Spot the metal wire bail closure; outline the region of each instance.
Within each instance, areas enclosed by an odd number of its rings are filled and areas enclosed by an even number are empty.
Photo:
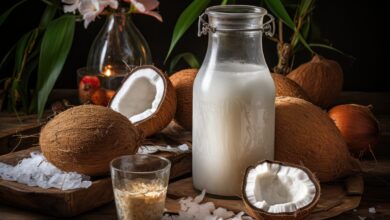
[[[263,23],[261,28],[257,28],[237,29],[225,29],[217,28],[209,24],[205,19],[207,16],[207,14],[203,13],[199,16],[198,21],[198,37],[200,37],[203,35],[207,35],[209,32],[214,33],[218,31],[226,32],[227,31],[261,31],[268,37],[273,37],[275,33],[275,21],[274,17],[270,14],[268,14],[264,15],[270,19],[264,23]]]

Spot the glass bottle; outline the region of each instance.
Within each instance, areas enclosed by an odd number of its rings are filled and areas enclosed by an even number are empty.
[[[101,30],[96,37],[90,49],[87,62],[87,67],[96,72],[101,73],[109,67],[116,72],[125,72],[127,69],[127,65],[131,67],[147,64],[152,64],[152,59],[149,47],[146,41],[132,21],[131,16],[126,10],[125,8],[119,8],[118,11],[108,15],[105,23]]]
[[[208,49],[204,60],[194,82],[193,95],[193,179],[194,187],[200,190],[205,189],[208,193],[223,196],[241,196],[240,190],[244,172],[247,167],[265,159],[274,160],[275,90],[273,81],[263,55],[262,46],[262,34],[273,35],[274,26],[273,17],[268,15],[266,10],[259,7],[240,5],[210,6],[199,18],[199,35],[208,33]],[[269,20],[263,24],[263,17],[269,16]],[[204,20],[207,15],[208,23]]]

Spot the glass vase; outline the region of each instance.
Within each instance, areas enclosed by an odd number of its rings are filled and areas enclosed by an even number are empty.
[[[146,64],[152,64],[152,59],[150,49],[145,39],[132,21],[130,14],[125,12],[123,8],[122,12],[116,12],[108,15],[105,23],[101,30],[96,37],[90,49],[86,66],[98,72],[104,72],[109,66],[112,70],[121,72],[128,70],[128,66],[133,67]],[[111,73],[115,75],[115,72]]]
[[[152,59],[149,47],[145,39],[132,21],[131,16],[125,9],[118,9],[118,11],[108,15],[105,23],[93,42],[88,55],[87,66],[78,70],[78,77],[79,99],[81,103],[89,103],[106,106],[116,91],[120,86],[124,78],[129,72],[134,67],[147,64],[152,64]]]

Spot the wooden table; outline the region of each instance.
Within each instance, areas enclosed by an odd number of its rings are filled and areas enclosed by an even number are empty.
[[[343,94],[336,103],[349,103],[372,104],[376,115],[380,122],[382,130],[380,140],[374,151],[378,162],[373,161],[370,156],[365,156],[362,162],[365,185],[364,193],[360,205],[357,209],[342,214],[331,219],[339,220],[346,219],[356,220],[360,217],[368,217],[365,219],[390,219],[390,93],[372,93],[348,92]],[[0,220],[4,219],[15,220],[36,220],[55,219],[55,218],[24,210],[8,206],[0,205]],[[114,202],[71,219],[94,219],[98,220],[117,219]],[[5,126],[5,122],[12,124],[11,119],[4,119],[5,116],[0,114],[0,152],[4,153],[8,150],[12,149],[17,142],[13,137],[8,137],[4,136],[5,132],[1,132],[10,127]],[[22,129],[20,131],[21,134],[35,132],[34,127],[29,127],[26,131]],[[368,209],[374,207],[376,211],[375,214],[369,213]],[[23,119],[26,125],[30,121],[34,119],[27,117],[29,119]],[[13,124],[19,123],[16,119]]]

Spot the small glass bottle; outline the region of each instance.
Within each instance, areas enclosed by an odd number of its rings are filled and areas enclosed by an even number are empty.
[[[267,22],[263,23],[263,19],[267,14],[266,10],[259,7],[240,5],[210,6],[199,19],[199,35],[208,34],[209,38],[206,56],[194,82],[193,95],[193,179],[194,187],[200,190],[205,189],[208,193],[223,196],[239,196],[244,172],[247,167],[265,159],[274,160],[275,90],[273,81],[263,55],[262,46],[262,34],[273,35],[274,25],[272,15]],[[206,15],[208,19],[208,24],[205,20]]]

